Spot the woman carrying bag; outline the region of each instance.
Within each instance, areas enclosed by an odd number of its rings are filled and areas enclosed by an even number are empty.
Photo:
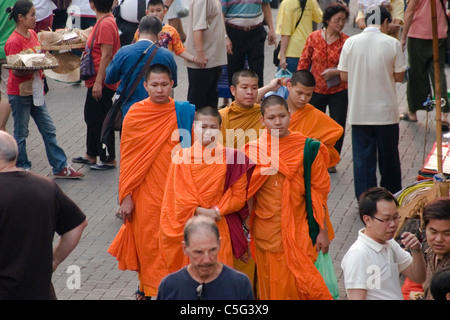
[[[14,137],[17,142],[19,151],[17,162],[17,167],[27,170],[31,170],[31,163],[28,158],[26,147],[26,140],[29,134],[28,128],[30,116],[33,118],[44,142],[47,158],[51,166],[55,178],[81,178],[83,174],[74,170],[71,166],[67,164],[67,159],[63,150],[58,144],[56,140],[56,129],[50,116],[45,103],[44,94],[44,75],[42,70],[9,70],[7,89],[8,98],[11,108],[14,121]],[[18,0],[13,7],[8,7],[9,19],[14,19],[16,27],[4,46],[6,57],[18,54],[41,53],[41,47],[34,29],[36,25],[36,10],[32,2],[28,0]]]
[[[115,54],[120,47],[120,41],[118,29],[113,15],[111,11],[114,0],[89,0],[91,8],[96,14],[97,21],[87,39],[85,51],[89,51],[91,55],[95,71],[93,75],[85,81],[87,92],[84,109],[84,118],[87,126],[86,143],[86,152],[85,156],[81,156],[73,159],[73,162],[78,163],[89,164],[91,169],[100,170],[115,169],[117,164],[116,161],[114,138],[110,145],[103,146],[101,140],[101,132],[103,123],[106,116],[112,105],[112,99],[117,88],[118,84],[109,85],[104,82],[106,75],[106,69]],[[100,163],[96,163],[99,156]]]

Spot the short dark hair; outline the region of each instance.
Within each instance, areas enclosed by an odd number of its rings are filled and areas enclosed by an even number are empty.
[[[392,16],[389,10],[384,6],[371,6],[373,7],[369,7],[366,11],[365,18],[365,22],[367,26],[374,24],[379,24],[381,25],[387,19],[389,23],[392,22]]]
[[[245,69],[237,71],[233,74],[232,79],[231,85],[235,87],[238,85],[239,81],[239,77],[243,77],[254,78],[258,80],[259,80],[259,77],[256,72],[253,71],[249,69]]]
[[[97,11],[103,13],[107,13],[111,12],[114,0],[89,0],[90,3],[91,1],[94,5]]]
[[[446,295],[450,293],[450,267],[448,267],[440,270],[433,274],[430,283],[430,292],[434,299],[437,300],[446,300]]]
[[[266,109],[269,107],[277,105],[281,105],[285,107],[285,108],[289,113],[289,108],[287,103],[285,99],[279,95],[273,94],[263,99],[262,103],[261,104],[261,113],[263,117],[265,113],[265,109]]]
[[[163,25],[161,21],[158,17],[154,16],[146,16],[142,17],[139,23],[138,29],[140,34],[146,33],[150,34],[155,35],[157,36],[162,29]]]
[[[219,125],[223,124],[222,123],[222,118],[218,109],[210,106],[204,106],[206,107],[202,107],[197,110],[194,117],[194,121],[198,120],[198,117],[199,115],[210,116],[216,117],[219,121]]]
[[[423,215],[423,219],[426,227],[431,219],[444,220],[450,220],[450,198],[437,198],[428,203],[424,208]]]
[[[337,2],[333,2],[327,7],[325,9],[323,13],[323,18],[322,23],[325,28],[328,26],[328,21],[336,14],[340,12],[344,12],[345,13],[347,18],[349,17],[349,10],[347,6],[343,4],[341,4]]]
[[[168,75],[171,80],[172,80],[172,73],[169,67],[165,65],[161,64],[153,64],[147,69],[145,78],[147,81],[151,73],[164,73]]]
[[[17,24],[19,14],[23,16],[26,16],[30,10],[34,5],[31,1],[27,0],[20,0],[15,3],[13,7],[10,7],[6,8],[6,13],[9,13],[8,18],[9,20],[13,19]]]
[[[150,0],[147,5],[147,9],[150,6],[154,6],[161,5],[163,8],[165,5],[163,1],[164,0]]]
[[[368,216],[373,217],[377,212],[377,204],[380,200],[393,201],[398,208],[398,202],[394,195],[390,191],[383,187],[373,187],[360,195],[359,202],[359,212],[361,220],[364,224],[363,216],[367,215]]]
[[[220,238],[219,230],[215,221],[211,218],[204,216],[195,216],[187,221],[185,225],[183,239],[186,246],[189,246],[190,235],[194,232],[201,229],[208,230],[213,233],[216,237],[219,242]]]
[[[296,70],[292,75],[290,82],[293,86],[297,85],[297,83],[299,83],[307,87],[315,87],[316,83],[315,79],[313,75],[310,71],[306,70]]]

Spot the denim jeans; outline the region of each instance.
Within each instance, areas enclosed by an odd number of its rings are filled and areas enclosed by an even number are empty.
[[[28,130],[30,116],[33,118],[40,133],[43,139],[46,151],[47,158],[52,168],[54,174],[59,173],[67,164],[67,158],[62,148],[57,144],[56,137],[56,129],[45,105],[37,107],[33,105],[33,96],[28,96],[8,95],[14,121],[14,137],[18,145],[19,153],[16,166],[25,169],[31,169],[31,163],[28,158],[26,148],[26,140],[29,134],[29,128]]]

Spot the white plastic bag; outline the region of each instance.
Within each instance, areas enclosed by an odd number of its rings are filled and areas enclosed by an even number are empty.
[[[178,18],[180,18],[187,17],[189,14],[189,0],[175,0],[173,4],[175,6],[175,10]]]
[[[386,6],[390,5],[390,0],[358,0],[358,4],[359,10],[364,11],[373,6]]]
[[[33,104],[36,106],[43,106],[44,104],[44,81],[41,76],[39,72],[35,72],[33,76],[32,90],[33,96]]]

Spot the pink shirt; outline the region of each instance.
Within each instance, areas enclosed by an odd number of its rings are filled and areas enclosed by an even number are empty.
[[[432,25],[430,0],[418,0],[415,10],[412,22],[408,33],[408,37],[416,38],[421,39],[433,39],[432,30]],[[444,11],[440,0],[435,0],[436,4],[437,20],[438,36],[439,40],[447,37],[447,23],[446,14]],[[447,0],[444,0],[444,5],[447,6]]]

